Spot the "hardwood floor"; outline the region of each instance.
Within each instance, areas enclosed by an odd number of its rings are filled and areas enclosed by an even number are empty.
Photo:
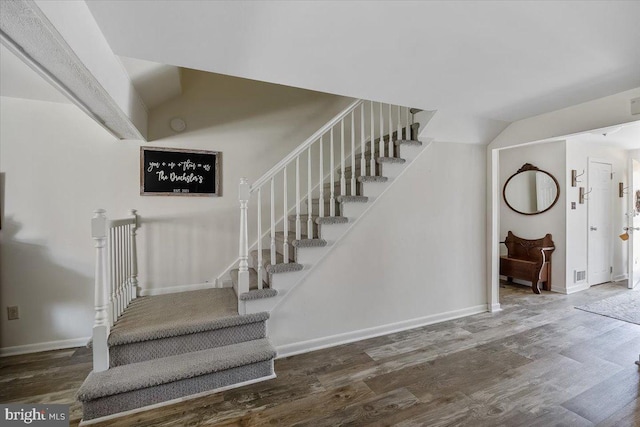
[[[604,284],[570,296],[546,292],[534,296],[528,287],[508,286],[501,289],[502,313],[486,313],[275,361],[277,379],[113,420],[98,425],[121,426],[229,426],[288,425],[323,426],[347,425],[450,426],[640,426],[640,372],[635,362],[640,354],[640,326],[577,310],[573,306],[628,291],[619,284]],[[81,416],[80,406],[74,400],[75,392],[91,368],[91,358],[87,349],[75,349],[4,358],[0,359],[0,402],[71,403],[71,425],[77,425]]]

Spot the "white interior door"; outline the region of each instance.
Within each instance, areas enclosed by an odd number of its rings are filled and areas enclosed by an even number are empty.
[[[628,205],[627,220],[629,240],[628,241],[628,287],[632,289],[637,286],[640,281],[640,213],[638,211],[636,203],[640,203],[640,175],[640,163],[637,159],[630,158],[629,163],[629,169],[628,173],[630,184],[628,188]]]
[[[588,182],[589,187],[588,202],[588,281],[591,286],[602,283],[609,282],[611,278],[611,245],[612,225],[611,200],[612,164],[590,160]]]

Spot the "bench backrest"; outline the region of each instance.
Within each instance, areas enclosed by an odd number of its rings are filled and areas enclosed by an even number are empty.
[[[542,239],[527,239],[521,238],[508,231],[507,237],[505,240],[505,244],[507,248],[509,258],[513,258],[531,261],[542,261],[542,255],[541,248],[554,248],[554,245],[551,234],[546,234]],[[545,261],[550,262],[553,249],[545,250]]]

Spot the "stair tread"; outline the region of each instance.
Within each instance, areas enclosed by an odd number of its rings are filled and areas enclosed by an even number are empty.
[[[396,142],[395,140],[395,145],[404,145],[417,146],[421,146],[423,145],[421,141],[417,140],[397,140]]]
[[[406,162],[406,160],[402,158],[394,157],[380,157],[376,159],[377,163],[393,163],[402,164]]]
[[[255,340],[163,358],[114,367],[102,372],[91,372],[77,392],[78,399],[84,402],[131,391],[156,386],[194,377],[273,359],[276,355],[276,351],[267,338]]]
[[[320,217],[315,214],[311,214],[312,221],[317,224],[322,223],[326,224],[329,223],[344,223],[348,222],[348,218],[340,216],[331,216],[325,215],[324,217]],[[300,215],[301,220],[307,221],[308,214]],[[295,215],[290,215],[288,220],[296,220]]]
[[[296,235],[295,231],[289,231],[287,242],[295,247],[324,246],[326,245],[326,241],[322,239],[316,238],[306,238],[306,234],[301,234],[302,239],[296,239]],[[279,231],[275,233],[277,242],[284,242],[284,231]],[[302,228],[306,231],[306,223]]]
[[[383,182],[383,183],[388,181],[388,177],[382,176],[374,176],[362,175],[357,178],[358,182],[364,183],[379,182]]]
[[[261,321],[268,319],[268,313],[259,313],[243,316],[237,315],[237,299],[232,288],[213,288],[201,290],[154,296],[141,297],[134,300],[111,329],[108,341],[109,346],[120,345],[212,330]],[[189,312],[189,316],[184,315]]]
[[[266,288],[260,289],[253,289],[248,292],[242,293],[238,298],[243,301],[260,299],[273,297],[279,295],[276,289]]]
[[[279,273],[299,271],[303,269],[303,265],[293,262],[284,263],[284,256],[276,251],[276,263],[271,265],[270,258],[270,249],[263,249],[262,252],[263,261],[263,265],[268,273]],[[258,251],[255,250],[250,253],[252,257],[257,260]]]
[[[366,196],[360,196],[344,195],[340,195],[342,196],[338,196],[338,201],[341,203],[364,203],[368,202],[368,197]]]

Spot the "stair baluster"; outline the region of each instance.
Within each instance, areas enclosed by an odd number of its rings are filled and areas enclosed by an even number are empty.
[[[397,106],[397,135],[396,140],[401,140],[403,139],[402,134],[402,130],[401,113],[401,109],[403,109],[399,106]]]
[[[335,216],[335,178],[334,173],[335,175],[334,154],[334,135],[333,128],[331,128],[330,143],[330,198],[329,209],[330,211],[329,216]]]
[[[411,140],[411,132],[410,125],[411,127],[410,118],[410,110],[407,106],[406,109],[406,119],[405,136],[405,140]]]
[[[110,324],[112,327],[118,317],[117,294],[117,282],[116,259],[116,248],[114,244],[108,244],[107,247],[108,257],[107,262],[108,264],[107,281],[109,289],[110,299]],[[108,242],[115,242],[115,228],[107,228],[108,238]]]
[[[360,175],[366,175],[366,156],[365,151],[366,153],[365,144],[365,108],[364,103],[361,106],[360,129],[361,145],[360,143],[361,155],[361,160],[360,164],[361,168],[361,172]]]
[[[283,210],[285,217],[288,209],[288,184],[287,169],[286,165],[283,169],[283,181],[284,185],[283,198]],[[283,222],[284,233],[283,252],[284,259],[287,260],[289,259],[289,240],[288,242],[289,234],[289,225],[286,219]]]
[[[388,105],[389,109],[388,114],[389,122],[389,126],[388,131],[389,139],[388,156],[390,157],[394,157],[393,141],[392,134],[394,127],[393,128],[392,115],[392,105],[390,104]]]
[[[346,179],[345,174],[346,176],[345,167],[345,147],[344,124],[344,117],[341,121],[341,134],[340,165],[341,170],[340,187],[340,195],[346,195]]]
[[[295,232],[296,236],[296,240],[301,240],[301,230],[300,207],[300,159],[299,154],[295,160],[295,167],[296,199],[295,210],[296,214],[296,228]],[[275,259],[275,254],[272,254],[272,258]]]
[[[371,130],[370,139],[370,171],[371,171],[369,175],[374,175],[375,167],[375,134],[374,103],[373,101],[370,101],[370,132]]]
[[[131,262],[131,281],[130,302],[138,296],[138,276],[137,253],[137,246],[136,239],[138,224],[138,219],[137,212],[135,209],[131,209],[128,214],[133,218],[133,222],[130,227],[130,238],[131,252],[130,256]]]
[[[257,241],[258,259],[257,266],[254,267],[257,273],[257,281],[258,289],[262,289],[263,272],[262,255],[262,201],[261,188],[259,188],[257,192],[257,237],[258,235]]]
[[[379,141],[379,152],[378,157],[383,157],[385,156],[384,139],[384,123],[383,104],[379,102],[379,124],[380,128]]]
[[[355,109],[351,114],[351,183],[350,181],[351,189],[351,195],[356,195],[356,160],[355,135]]]
[[[324,189],[323,182],[324,178],[323,165],[324,160],[323,147],[324,142],[323,141],[323,136],[320,137],[319,158],[319,206],[318,217],[324,217]]]
[[[276,264],[276,255],[275,226],[276,222],[275,217],[275,184],[274,177],[271,177],[270,184],[271,191],[270,192],[270,238],[270,264]],[[257,254],[261,259],[261,252]]]
[[[312,215],[313,211],[312,188],[312,159],[311,150],[314,145],[310,145],[308,150],[307,167],[307,199],[308,203],[307,216],[307,238],[310,239],[313,237],[313,228]]]

